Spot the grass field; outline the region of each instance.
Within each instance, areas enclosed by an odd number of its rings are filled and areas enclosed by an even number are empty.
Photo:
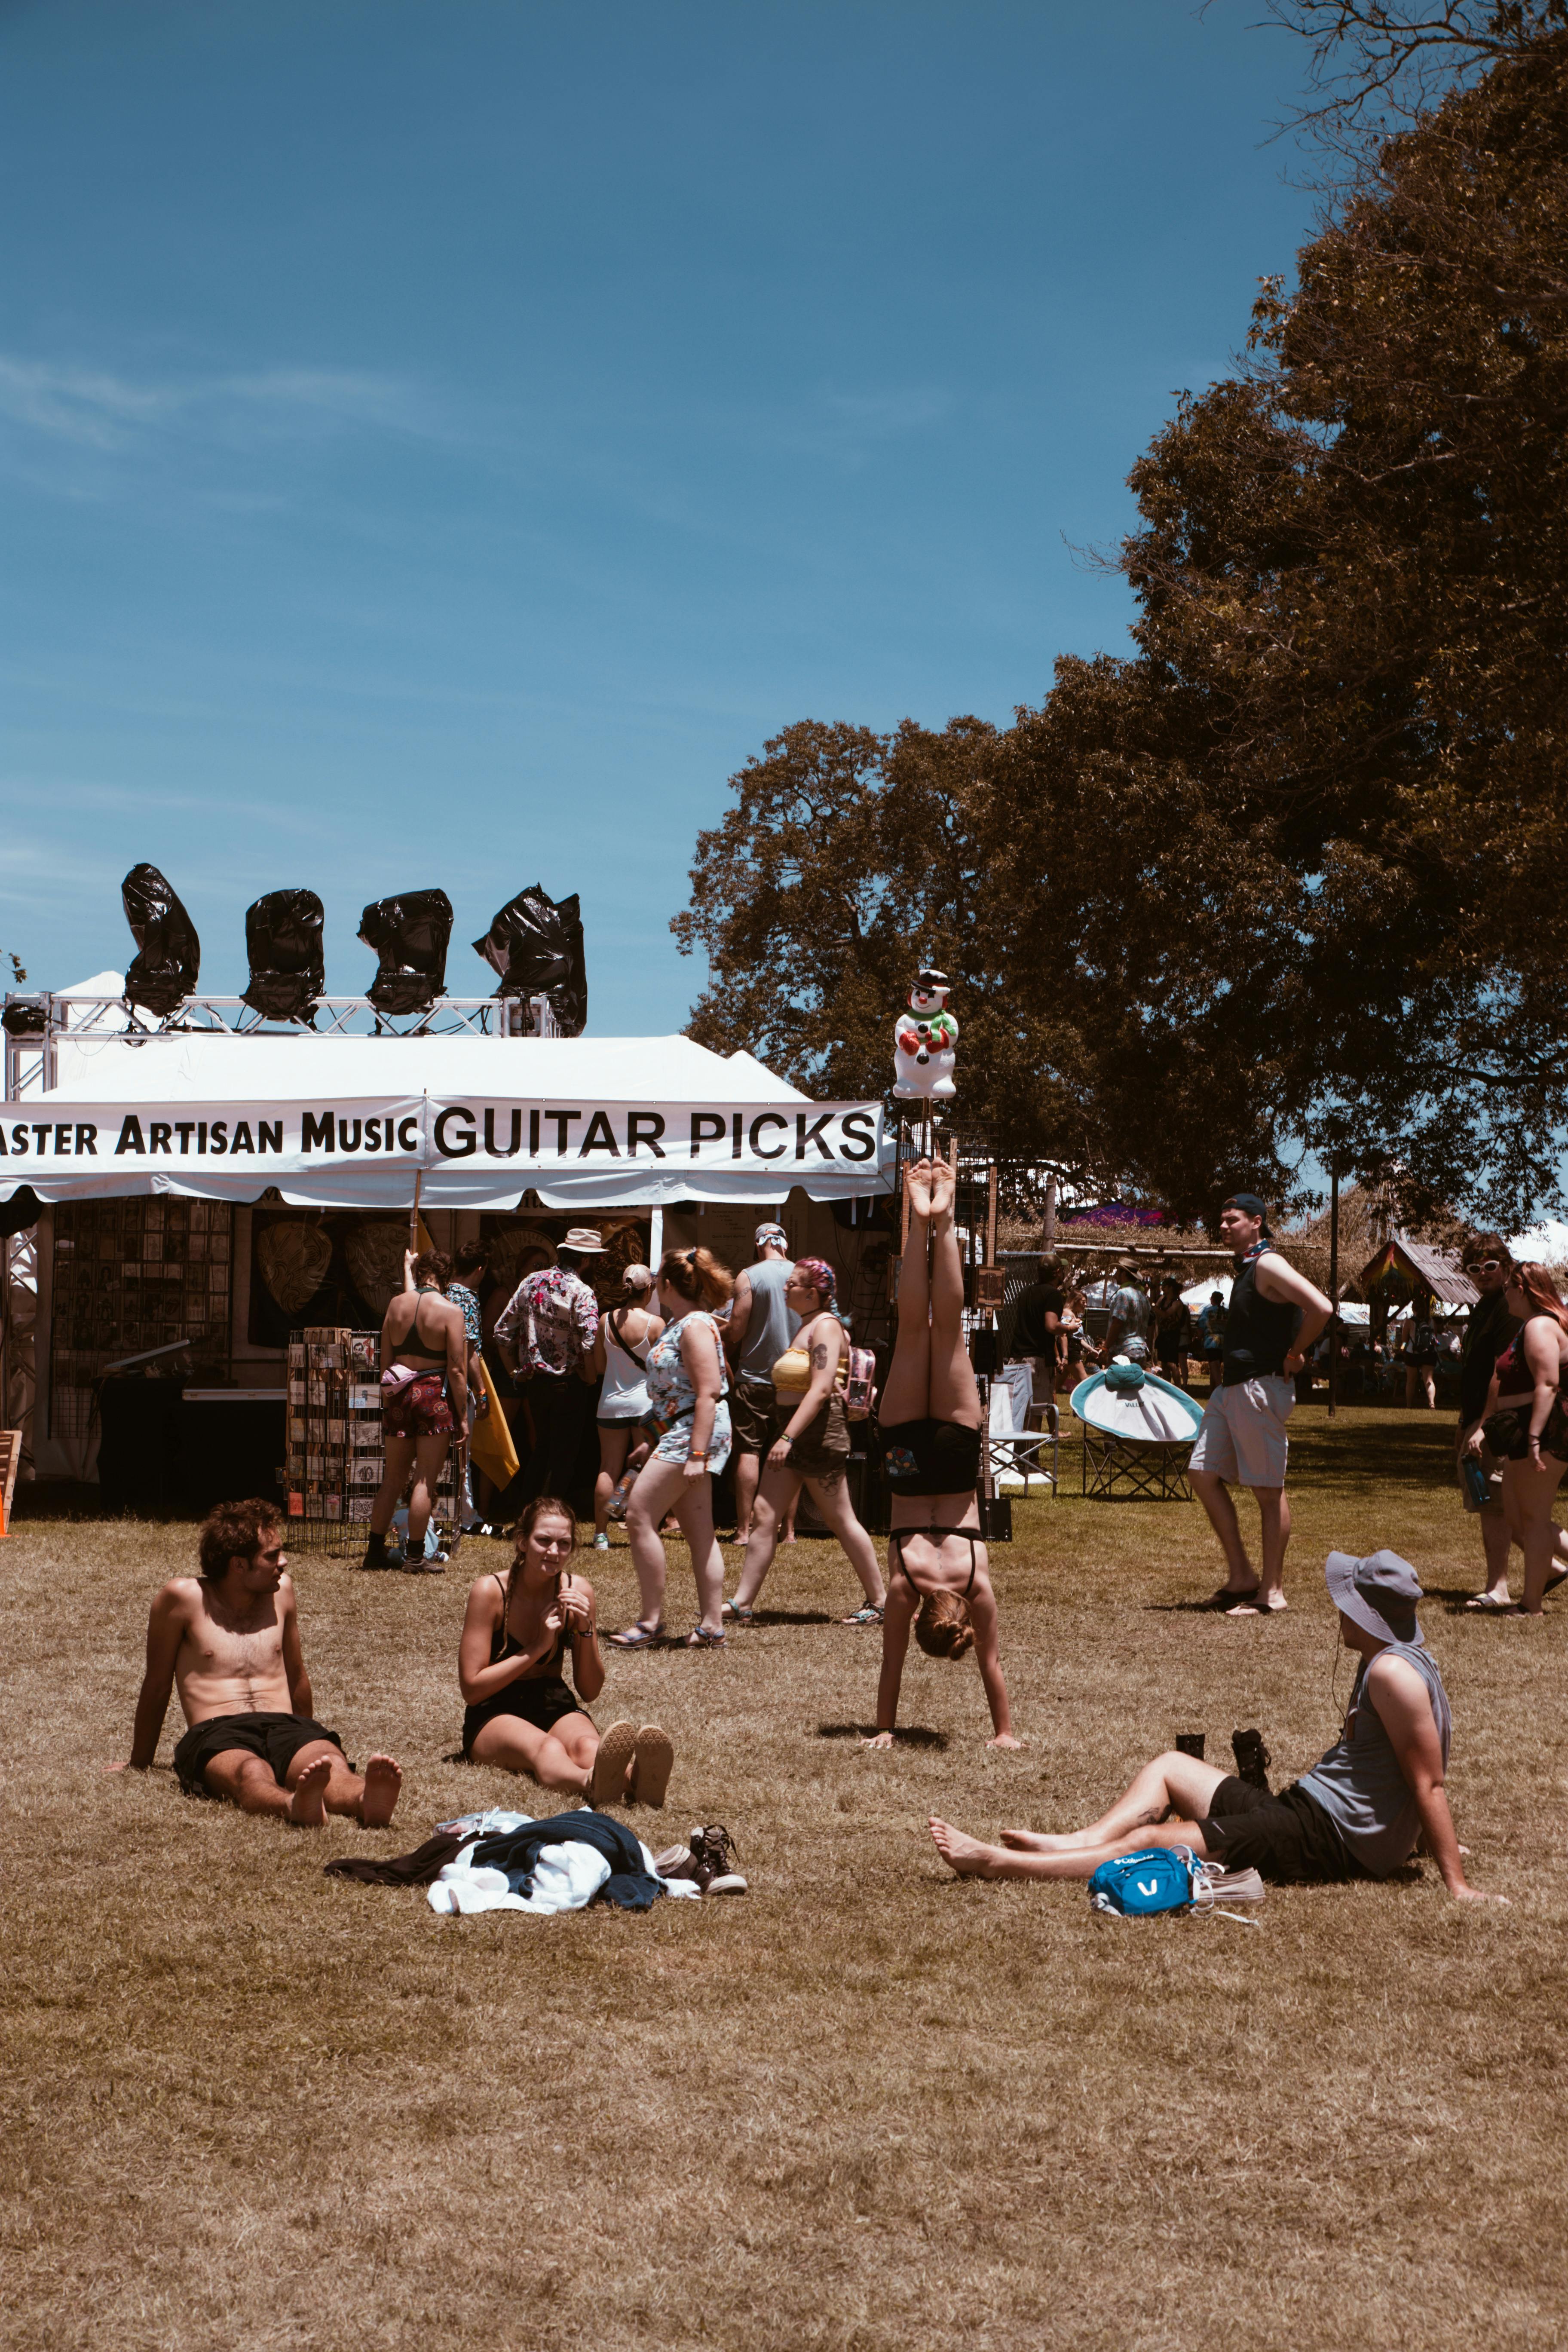
[[[763,1600],[776,1614],[718,1655],[614,1657],[598,1718],[658,1717],[678,1742],[669,1810],[633,1818],[656,1844],[714,1818],[736,1836],[749,1896],[623,1914],[437,1919],[422,1896],[325,1880],[330,1854],[411,1848],[437,1820],[495,1799],[558,1810],[528,1786],[442,1762],[460,1726],[454,1659],[468,1577],[502,1554],[476,1544],[446,1580],[362,1577],[307,1556],[295,1566],[318,1712],[359,1756],[384,1742],[407,1771],[398,1825],[375,1839],[341,1822],[314,1835],[181,1799],[167,1766],[132,1780],[100,1769],[126,1752],[150,1593],[193,1557],[190,1528],[23,1519],[0,1551],[5,1627],[4,2339],[30,2352],[179,2349],[731,2347],[731,2352],[1019,2347],[1555,2347],[1568,2327],[1561,2208],[1565,1882],[1563,1717],[1568,1611],[1551,1603],[1544,1622],[1462,1618],[1479,1553],[1449,1481],[1447,1425],[1422,1414],[1298,1412],[1289,1614],[1272,1622],[1193,1614],[1218,1575],[1197,1506],[1032,1501],[993,1559],[1021,1756],[989,1755],[977,1674],[910,1654],[900,1749],[867,1754],[879,1638],[829,1622],[856,1595],[835,1546],[784,1552]],[[1220,1761],[1235,1726],[1262,1727],[1280,1781],[1308,1766],[1335,1732],[1324,1551],[1383,1544],[1412,1557],[1432,1593],[1424,1615],[1457,1717],[1451,1795],[1474,1882],[1511,1895],[1513,1909],[1451,1905],[1429,1864],[1388,1885],[1271,1892],[1258,1933],[1222,1920],[1100,1921],[1081,1890],[958,1884],[937,1862],[922,1826],[932,1809],[971,1830],[1077,1825],[1179,1730],[1205,1729]],[[607,1625],[633,1611],[624,1549],[595,1577]],[[671,1622],[691,1616],[685,1553],[671,1545]]]

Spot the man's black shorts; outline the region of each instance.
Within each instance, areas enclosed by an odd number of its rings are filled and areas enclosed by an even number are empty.
[[[774,1440],[774,1392],[772,1381],[742,1374],[732,1381],[730,1398],[733,1453],[765,1457]]]
[[[1208,1816],[1198,1823],[1208,1855],[1231,1870],[1256,1869],[1264,1879],[1279,1883],[1336,1883],[1363,1874],[1348,1852],[1337,1827],[1324,1809],[1295,1783],[1277,1795],[1229,1775],[1215,1788]]]
[[[189,1795],[211,1796],[204,1779],[205,1765],[226,1750],[241,1750],[258,1757],[269,1766],[279,1788],[286,1787],[286,1772],[296,1753],[308,1743],[327,1740],[342,1751],[342,1742],[337,1734],[314,1720],[291,1714],[259,1712],[207,1719],[187,1729],[174,1751],[173,1765],[182,1788]]]

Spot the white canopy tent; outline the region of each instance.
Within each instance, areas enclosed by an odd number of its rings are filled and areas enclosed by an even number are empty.
[[[5,1407],[32,1446],[33,1371],[44,1372],[37,1465],[46,1474],[91,1475],[93,1387],[107,1365],[195,1329],[228,1369],[226,1395],[278,1395],[284,1352],[274,1335],[250,1328],[255,1222],[288,1210],[407,1216],[416,1194],[448,1246],[485,1212],[595,1223],[605,1211],[643,1211],[656,1254],[667,1210],[696,1211],[735,1263],[750,1240],[752,1203],[803,1225],[841,1200],[892,1192],[896,1150],[879,1101],[816,1103],[747,1053],[719,1055],[685,1036],[607,1038],[487,1034],[488,1003],[442,999],[431,1024],[398,1034],[241,1027],[250,1016],[233,999],[194,1000],[176,1024],[142,1027],[124,1009],[120,975],[109,972],[53,994],[47,1034],[7,1040],[7,1097],[0,1107],[0,1202],[28,1186],[45,1209],[40,1226],[4,1243]],[[138,1205],[137,1220],[60,1234],[54,1209],[73,1203],[102,1222],[119,1203]]]
[[[0,1200],[26,1182],[46,1202],[160,1192],[241,1202],[273,1186],[289,1205],[384,1210],[409,1204],[417,1173],[424,1202],[434,1209],[510,1209],[531,1188],[543,1206],[560,1210],[784,1200],[794,1185],[820,1201],[891,1191],[892,1152],[879,1102],[816,1104],[746,1053],[722,1057],[681,1034],[651,1038],[526,1038],[439,1034],[362,1036],[95,1029],[91,1034],[63,1034],[53,1045],[54,1085],[0,1107]]]

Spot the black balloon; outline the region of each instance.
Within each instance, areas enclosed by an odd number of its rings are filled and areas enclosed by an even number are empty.
[[[122,903],[139,951],[125,976],[125,998],[163,1018],[172,1014],[197,985],[201,946],[195,926],[171,885],[154,866],[145,863],[136,866],[122,882]]]
[[[251,905],[246,914],[246,940],[250,977],[243,1000],[268,1019],[310,1021],[324,986],[322,900],[313,892],[300,887],[268,892]]]
[[[452,906],[444,890],[431,889],[405,893],[365,907],[358,937],[379,955],[378,971],[367,994],[375,1010],[394,1016],[426,1011],[445,988],[446,959],[454,918]]]
[[[586,1023],[587,992],[583,925],[577,894],[555,903],[537,883],[520,893],[498,911],[486,936],[472,945],[500,976],[497,997],[526,1000],[542,993],[547,997],[560,1032],[566,1035],[580,1035]]]

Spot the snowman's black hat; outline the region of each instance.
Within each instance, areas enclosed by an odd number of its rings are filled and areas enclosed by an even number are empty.
[[[948,988],[951,984],[945,973],[932,967],[922,967],[917,976],[917,986],[923,992]]]

